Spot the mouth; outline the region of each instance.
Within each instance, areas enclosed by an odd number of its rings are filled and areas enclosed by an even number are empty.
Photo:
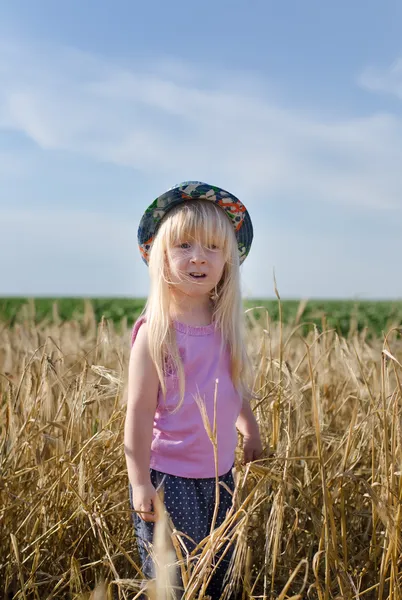
[[[203,273],[191,272],[193,273],[189,273],[189,275],[191,278],[198,279],[202,279],[206,277],[206,275],[207,274]]]

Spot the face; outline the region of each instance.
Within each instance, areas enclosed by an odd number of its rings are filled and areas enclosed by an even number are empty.
[[[170,251],[169,256],[169,261],[171,276],[171,280],[174,285],[175,291],[191,297],[207,295],[212,291],[219,282],[222,276],[225,263],[224,257],[222,249],[213,245],[210,247],[206,247],[199,242],[192,239],[184,239],[179,241]]]

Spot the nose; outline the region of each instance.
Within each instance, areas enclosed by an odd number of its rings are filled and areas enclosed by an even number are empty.
[[[191,257],[190,258],[190,262],[194,264],[205,264],[206,262],[206,258],[204,250],[200,245],[194,245],[192,249]]]

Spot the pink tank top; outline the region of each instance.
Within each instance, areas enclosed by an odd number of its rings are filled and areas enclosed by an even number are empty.
[[[179,403],[179,393],[178,378],[176,374],[168,374],[165,379],[167,392],[165,399],[160,388],[154,420],[150,467],[164,473],[191,478],[209,478],[215,476],[214,454],[212,444],[205,429],[199,407],[194,397],[199,394],[204,402],[212,430],[213,425],[215,380],[219,379],[216,411],[218,451],[218,476],[227,473],[233,465],[237,443],[237,434],[235,424],[242,406],[242,398],[233,385],[230,374],[230,355],[228,350],[221,352],[221,335],[214,324],[206,326],[190,326],[174,321],[173,326],[176,331],[176,338],[180,355],[183,362],[185,378],[185,388],[184,401],[180,409],[173,414],[171,412]],[[146,319],[142,317],[135,323],[132,335],[133,345],[139,329]]]

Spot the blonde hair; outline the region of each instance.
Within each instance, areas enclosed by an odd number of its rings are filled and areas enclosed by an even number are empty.
[[[227,346],[230,352],[231,376],[234,385],[242,395],[250,390],[250,368],[244,341],[244,321],[240,285],[238,246],[233,226],[225,212],[213,202],[205,200],[185,201],[170,210],[162,221],[156,235],[150,252],[149,267],[151,284],[149,296],[144,311],[148,326],[148,337],[150,353],[157,371],[163,395],[166,395],[165,372],[167,360],[178,374],[180,399],[175,411],[181,406],[184,396],[185,381],[183,365],[179,353],[170,315],[170,288],[172,284],[168,258],[172,249],[178,242],[195,239],[205,247],[211,248],[213,244],[222,249],[225,263],[221,279],[211,300],[213,307],[213,321],[222,334],[222,347]]]

